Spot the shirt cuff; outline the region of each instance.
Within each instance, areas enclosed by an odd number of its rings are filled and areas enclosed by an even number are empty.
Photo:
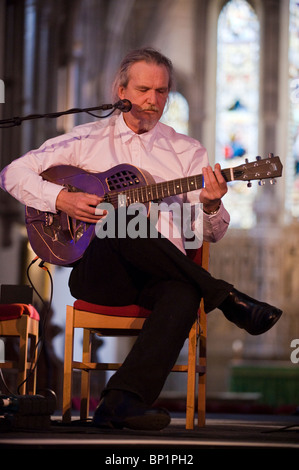
[[[45,181],[43,187],[43,200],[47,202],[42,210],[47,212],[56,213],[57,213],[56,204],[56,202],[58,195],[61,191],[61,190],[66,189],[65,186],[63,186],[49,182]]]
[[[225,234],[228,228],[230,221],[230,217],[222,202],[216,214],[207,214],[203,212],[203,221],[204,233],[203,233],[205,241],[216,242],[220,240]]]

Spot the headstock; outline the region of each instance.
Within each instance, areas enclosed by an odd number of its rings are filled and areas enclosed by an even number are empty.
[[[256,161],[250,162],[246,159],[244,164],[237,166],[239,167],[231,168],[230,171],[231,181],[238,180],[244,181],[248,181],[248,186],[251,187],[251,180],[259,180],[259,184],[264,184],[264,179],[270,179],[271,184],[275,184],[275,178],[280,177],[282,173],[283,166],[278,156],[273,157],[273,154],[269,154],[267,158],[263,159],[260,157],[256,157]]]

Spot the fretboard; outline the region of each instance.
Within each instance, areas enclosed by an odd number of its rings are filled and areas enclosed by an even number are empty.
[[[126,204],[127,206],[135,202],[146,203],[152,201],[160,200],[171,196],[189,192],[203,188],[204,184],[204,179],[202,174],[198,175],[194,175],[169,181],[161,182],[144,186],[138,186],[125,190]],[[232,181],[231,169],[225,169],[221,171],[226,181]]]

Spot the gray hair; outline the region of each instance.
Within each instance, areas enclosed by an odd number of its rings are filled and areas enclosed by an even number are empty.
[[[165,66],[169,74],[168,91],[170,91],[173,85],[173,66],[171,60],[158,51],[153,48],[149,47],[145,47],[145,48],[133,50],[126,55],[122,61],[116,74],[112,90],[113,98],[116,102],[119,99],[118,94],[118,90],[120,86],[127,87],[129,80],[129,72],[132,65],[138,62],[143,61],[148,63],[152,63]]]

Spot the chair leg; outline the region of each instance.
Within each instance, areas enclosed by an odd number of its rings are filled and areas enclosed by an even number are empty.
[[[204,368],[205,372],[199,374],[198,381],[198,427],[202,427],[205,426],[206,416],[206,369],[207,363],[206,356],[206,352],[207,344],[206,346],[207,338],[207,321],[206,314],[203,309],[201,309],[200,322],[201,331],[199,343],[199,366]]]
[[[39,333],[39,326],[37,321],[33,320],[31,320],[31,329],[30,327],[31,342],[30,346],[31,348],[31,352],[30,357],[32,362],[32,366],[34,369],[32,376],[31,385],[29,392],[29,393],[33,395],[36,394],[37,373],[37,369],[36,364],[38,356],[38,350],[37,346]]]
[[[197,320],[193,325],[191,329],[189,334],[188,355],[188,363],[187,386],[186,413],[186,429],[194,429],[195,402],[196,382],[196,361],[197,339]]]
[[[72,386],[72,368],[73,360],[74,326],[74,310],[72,306],[67,306],[66,313],[65,340],[64,365],[64,371],[63,394],[63,399],[62,422],[69,422],[71,419],[71,414]]]
[[[202,427],[205,426],[206,416],[205,410],[206,404],[206,384],[205,375],[200,375],[199,377],[198,390],[198,427]]]
[[[90,387],[90,371],[86,369],[81,371],[81,392],[80,415],[80,419],[85,420],[89,417],[89,409]],[[91,332],[87,329],[83,329],[83,344],[82,363],[91,363]]]
[[[27,315],[23,315],[20,320],[19,325],[20,330],[19,342],[20,340],[19,349],[19,353],[18,384],[20,396],[26,394],[26,384],[25,380],[27,375],[27,366],[28,358],[27,360],[28,352],[28,324],[30,319]]]

